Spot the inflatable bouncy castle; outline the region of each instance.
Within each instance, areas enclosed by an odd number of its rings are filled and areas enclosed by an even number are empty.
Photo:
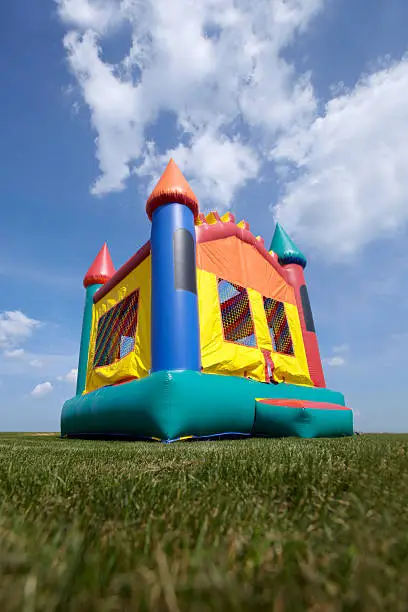
[[[151,238],[116,272],[105,243],[84,279],[86,294],[80,350],[76,396],[64,403],[61,419],[61,434],[72,437],[124,437],[166,441],[227,435],[326,437],[352,435],[353,416],[342,394],[326,388],[315,328],[304,275],[306,260],[281,226],[277,223],[269,251],[261,237],[252,235],[247,221],[236,223],[233,214],[200,214],[197,198],[172,159],[147,201],[146,211],[151,223]]]

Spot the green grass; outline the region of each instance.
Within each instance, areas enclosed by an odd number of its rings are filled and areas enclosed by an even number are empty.
[[[363,436],[339,440],[249,440],[161,444],[62,440],[55,436],[5,435],[0,435],[0,611],[94,610],[100,612],[111,610],[196,611],[222,610],[293,611],[382,610],[408,610],[408,436]]]

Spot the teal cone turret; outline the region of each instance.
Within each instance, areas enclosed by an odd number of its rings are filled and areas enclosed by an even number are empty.
[[[306,267],[307,262],[306,258],[279,223],[277,223],[270,247],[270,250],[275,252],[281,265],[294,264],[300,265],[303,269]]]

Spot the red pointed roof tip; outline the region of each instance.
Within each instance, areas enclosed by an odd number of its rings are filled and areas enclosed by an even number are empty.
[[[196,220],[199,210],[198,200],[179,168],[172,158],[166,168],[147,201],[146,206],[146,212],[151,221],[155,210],[162,205],[172,203],[178,203],[186,205],[193,213]]]
[[[105,242],[85,276],[83,282],[84,287],[86,288],[91,285],[98,284],[103,284],[109,280],[115,273],[115,269],[112,262],[107,243]]]

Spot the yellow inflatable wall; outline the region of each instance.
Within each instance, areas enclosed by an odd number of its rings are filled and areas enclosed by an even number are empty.
[[[274,379],[278,382],[312,385],[308,368],[298,313],[293,289],[278,272],[255,248],[233,236],[221,239],[197,244],[197,285],[198,295],[202,368],[204,372],[250,377],[259,381],[266,381],[264,351],[271,352],[274,368]],[[150,369],[151,259],[150,255],[94,305],[85,393],[123,381],[147,376]],[[245,346],[225,339],[218,288],[219,279],[241,286],[247,290],[254,331],[254,346]],[[115,325],[110,325],[106,335],[113,333],[118,322],[113,310],[133,295],[137,295],[137,322],[133,349],[120,359],[117,355],[110,363],[100,362],[101,342],[98,338],[98,331],[103,323],[105,315],[111,313]],[[292,342],[293,354],[284,354],[274,351],[264,307],[263,298],[272,298],[283,304]]]
[[[88,361],[87,380],[85,393],[89,392],[101,387],[134,378],[141,378],[147,376],[150,369],[150,338],[151,290],[151,258],[149,255],[139,266],[134,269],[104,297],[94,305],[93,310],[92,328]],[[105,314],[137,290],[139,291],[138,298],[136,334],[134,344],[134,349],[125,356],[101,367],[94,367],[95,355],[99,322]]]
[[[262,350],[270,351],[275,368],[274,377],[276,381],[306,385],[313,385],[310,377],[297,308],[293,289],[262,255],[251,246],[232,235],[228,238],[197,244],[199,316],[200,320],[201,354],[203,371],[207,372],[251,377],[259,381],[265,381],[265,360]],[[219,278],[247,289],[256,338],[256,346],[246,346],[225,340],[217,283]],[[274,299],[283,303],[293,346],[293,355],[286,355],[274,351],[263,302],[264,297]]]

